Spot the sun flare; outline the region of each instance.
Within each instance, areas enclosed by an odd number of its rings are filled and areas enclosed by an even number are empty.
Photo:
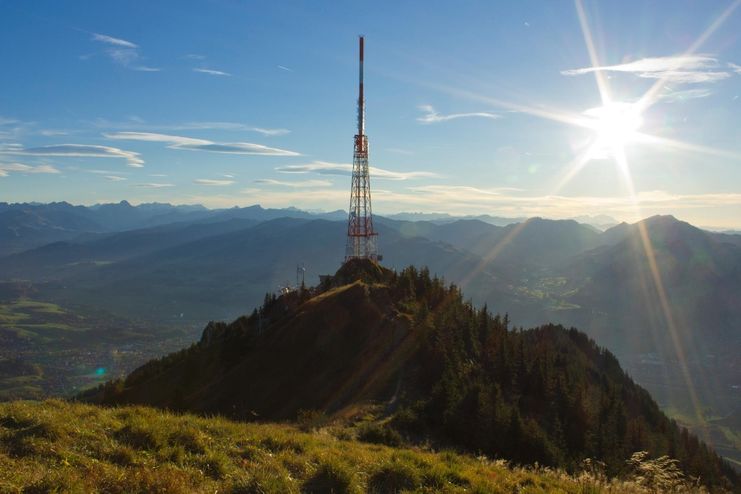
[[[614,154],[623,150],[626,145],[636,140],[640,127],[644,123],[636,104],[614,102],[603,106],[590,109],[583,113],[590,118],[589,127],[596,133],[596,146]]]

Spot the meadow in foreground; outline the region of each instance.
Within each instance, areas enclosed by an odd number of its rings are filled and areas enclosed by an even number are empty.
[[[670,461],[648,461],[636,455],[624,478],[608,480],[602,476],[597,465],[586,464],[583,472],[571,474],[558,470],[536,467],[514,467],[505,462],[447,451],[435,452],[430,449],[403,445],[392,447],[367,441],[384,441],[383,434],[373,434],[368,422],[329,424],[308,413],[298,425],[240,423],[216,417],[211,418],[174,414],[144,407],[120,407],[106,408],[54,400],[40,402],[13,402],[0,405],[0,492],[45,493],[49,492],[174,493],[197,492],[256,493],[331,492],[338,493],[385,492],[531,492],[702,492],[686,481]]]

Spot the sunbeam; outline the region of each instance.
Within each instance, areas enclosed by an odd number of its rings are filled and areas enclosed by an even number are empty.
[[[486,255],[482,256],[477,265],[461,280],[461,286],[464,287],[479,273],[489,264],[494,261],[497,257],[520,233],[527,225],[527,221],[525,221],[515,225],[512,230],[489,251]]]
[[[585,10],[584,9],[582,0],[575,0],[575,5],[582,33],[589,56],[592,67],[600,67],[601,65],[599,61],[589,25]],[[603,106],[608,106],[611,102],[607,79],[602,71],[596,70],[593,73],[595,77]]]
[[[637,226],[641,243],[649,269],[655,292],[659,300],[660,309],[672,342],[674,352],[695,413],[695,417],[699,423],[704,424],[704,419],[702,415],[701,404],[689,369],[684,347],[680,338],[679,328],[670,303],[656,258],[654,249],[644,221],[637,221]],[[641,216],[640,206],[638,202],[630,169],[624,152],[615,155],[615,159],[627,189],[637,216]],[[707,436],[705,428],[701,432]],[[706,442],[708,437],[702,437]],[[698,376],[701,381],[703,376]]]
[[[673,139],[637,132],[633,135],[637,143],[645,143],[659,145],[669,148],[688,151],[737,160],[741,160],[741,153],[736,153],[729,151],[695,144]]]
[[[741,6],[741,0],[734,0],[724,11],[698,38],[681,56],[684,57],[694,54],[705,42],[727,19],[740,4]],[[662,77],[658,79],[640,99],[637,104],[641,113],[650,107],[658,100],[660,92],[665,86],[667,81],[667,77]],[[678,71],[681,67],[677,67]]]

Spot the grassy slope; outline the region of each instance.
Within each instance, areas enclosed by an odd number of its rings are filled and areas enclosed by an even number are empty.
[[[58,401],[14,402],[0,405],[0,492],[185,492],[270,493],[312,492],[395,492],[404,489],[410,492],[646,492],[634,481],[608,482],[593,475],[570,476],[557,470],[512,468],[505,463],[447,452],[435,453],[418,449],[396,448],[356,441],[353,428],[330,426],[303,433],[294,426],[274,424],[244,424],[223,419],[178,415],[143,407],[104,408]]]

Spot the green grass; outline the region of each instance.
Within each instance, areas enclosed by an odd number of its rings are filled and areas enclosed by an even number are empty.
[[[407,447],[391,447],[354,440],[354,431],[338,424],[303,433],[298,427],[280,424],[244,424],[222,419],[173,414],[143,407],[104,408],[52,400],[43,402],[13,402],[0,404],[0,492],[207,493],[359,493],[364,492],[473,493],[524,492],[528,493],[645,492],[636,482],[609,481],[597,475],[583,473],[576,477],[553,469],[511,467],[506,462],[448,452],[435,452]]]
[[[19,322],[31,318],[28,314],[16,312],[12,306],[8,304],[0,304],[0,324],[6,325],[18,323]]]
[[[80,325],[81,319],[58,305],[52,303],[22,298],[16,300],[0,303],[0,329],[14,333],[19,338],[47,340],[54,332],[82,332],[89,331],[88,327]]]
[[[21,309],[28,309],[37,312],[49,314],[64,314],[67,312],[56,304],[52,303],[31,300],[29,299],[19,299],[8,305],[14,310]]]
[[[83,332],[88,331],[89,328],[84,327],[72,326],[68,324],[63,323],[45,322],[46,323],[28,324],[22,324],[16,325],[20,328],[25,330],[34,332],[41,331],[62,331]]]
[[[664,410],[666,414],[691,431],[695,433],[700,437],[709,437],[712,443],[725,459],[733,464],[737,467],[741,467],[741,432],[732,427],[725,424],[721,418],[705,413],[699,418],[677,407],[669,407]]]

